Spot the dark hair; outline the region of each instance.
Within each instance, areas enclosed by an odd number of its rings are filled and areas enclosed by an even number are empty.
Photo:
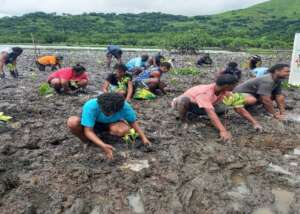
[[[268,69],[269,74],[270,73],[274,73],[278,70],[281,70],[285,68],[287,68],[291,67],[287,64],[277,64]]]
[[[86,71],[85,67],[79,64],[76,64],[76,65],[72,67],[73,71],[75,71],[77,73],[82,73]]]
[[[115,70],[126,72],[128,69],[126,65],[124,64],[117,64],[113,67],[114,69]]]
[[[14,47],[12,48],[13,54],[14,52],[16,56],[20,56],[23,52],[23,49],[19,47]]]
[[[233,75],[239,80],[240,80],[242,75],[242,71],[239,69],[238,68],[238,64],[235,62],[229,62],[226,68],[223,73],[224,74],[229,74]]]
[[[141,56],[142,62],[144,62],[148,61],[149,57],[149,55],[143,55]]]
[[[171,69],[172,65],[168,62],[162,62],[160,65],[160,67],[166,67],[169,71]]]
[[[8,56],[6,60],[5,59],[5,64],[9,64],[12,63],[22,54],[23,50],[22,48],[17,47],[13,47],[12,50],[12,52],[8,54]]]
[[[98,96],[97,101],[100,106],[100,107],[104,114],[105,113],[110,113],[114,114],[118,112],[123,108],[125,101],[124,97],[122,95],[115,93],[105,93]]]
[[[262,62],[262,58],[258,55],[253,55],[255,56],[250,57],[250,69],[254,69],[257,68],[257,64],[258,62]]]
[[[224,74],[220,76],[219,76],[216,81],[217,86],[233,85],[237,84],[238,83],[238,79],[236,78],[237,77],[231,74]]]
[[[237,69],[238,65],[236,62],[230,62],[227,64],[227,68],[232,69]]]

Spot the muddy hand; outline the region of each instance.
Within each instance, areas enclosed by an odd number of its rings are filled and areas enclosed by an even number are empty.
[[[255,124],[254,126],[253,124],[253,128],[258,132],[262,132],[263,131],[263,127],[259,124]]]
[[[112,160],[113,158],[113,151],[115,150],[113,146],[106,144],[105,144],[102,149],[103,149],[104,152],[106,156],[109,160]]]
[[[230,133],[227,131],[222,131],[221,133],[220,131],[220,136],[222,141],[228,142],[231,141],[232,137]]]

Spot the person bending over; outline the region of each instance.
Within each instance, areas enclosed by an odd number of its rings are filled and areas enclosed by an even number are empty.
[[[242,71],[238,68],[238,64],[235,62],[229,62],[227,65],[227,67],[221,71],[218,75],[219,76],[225,74],[229,74],[234,75],[240,82],[242,75]]]
[[[76,136],[83,142],[90,141],[100,147],[106,155],[108,159],[113,159],[113,153],[114,147],[102,141],[96,134],[96,132],[101,132],[106,131],[113,135],[120,137],[125,136],[129,131],[132,127],[139,135],[144,145],[149,145],[151,144],[140,127],[137,121],[136,113],[135,112],[129,103],[125,101],[124,97],[119,94],[113,93],[105,93],[96,98],[97,99],[92,99],[86,102],[83,107],[81,118],[79,117],[73,116],[68,119],[67,124],[71,132]]]
[[[187,122],[189,115],[208,115],[208,116],[213,124],[218,130],[220,136],[222,140],[227,141],[231,139],[232,137],[229,131],[225,127],[222,123],[218,115],[225,114],[225,108],[218,104],[223,101],[224,96],[229,96],[234,88],[238,82],[237,78],[233,75],[229,74],[225,74],[220,76],[219,76],[215,83],[207,85],[199,85],[192,88],[188,90],[182,95],[174,99],[172,103],[172,108],[177,111],[178,111],[180,120],[183,122]],[[256,128],[258,122],[252,121],[254,128]]]
[[[104,83],[102,90],[105,93],[110,92],[114,92],[120,94],[125,97],[128,102],[132,98],[133,92],[133,86],[132,79],[131,75],[126,73],[127,69],[127,67],[123,64],[116,64],[114,67],[115,73],[109,74]]]
[[[58,70],[58,71],[53,72],[48,78],[48,82],[51,87],[52,87],[59,93],[73,94],[78,92],[81,89],[86,87],[88,83],[88,76],[85,67],[84,67],[79,64],[75,65],[77,66],[63,68]]]
[[[6,66],[8,69],[10,73],[14,78],[18,78],[19,75],[16,67],[17,65],[17,58],[23,53],[23,49],[18,47],[15,47],[11,48],[6,48],[0,51],[0,78],[5,78],[4,66]]]
[[[150,90],[151,92],[156,94],[161,92],[164,94],[166,93],[164,89],[165,89],[166,85],[162,80],[161,82],[161,78],[163,74],[169,72],[171,68],[171,64],[167,62],[163,62],[158,69],[150,70],[146,70],[139,74],[134,80],[134,87],[136,88],[140,87],[144,87]]]
[[[117,61],[118,64],[121,64],[122,62],[122,56],[123,52],[119,46],[113,45],[109,45],[107,48],[107,52],[106,56],[107,60],[107,67],[110,68],[111,66],[113,56]]]
[[[270,68],[267,75],[260,77],[251,79],[237,86],[234,90],[234,92],[241,93],[245,96],[245,104],[249,106],[259,104],[257,103],[262,103],[266,110],[275,118],[280,120],[284,118],[285,112],[285,98],[282,92],[281,84],[284,79],[288,78],[290,71],[289,65],[285,64],[277,64]],[[246,109],[242,108],[237,108],[236,111],[239,112],[246,112],[249,116],[250,114]],[[279,109],[279,111],[276,111],[273,105],[273,99],[276,102]]]
[[[61,63],[63,59],[63,56],[59,55],[50,55],[48,56],[43,56],[39,58],[38,59],[36,63],[38,67],[39,71],[45,71],[46,69],[46,67],[51,67],[52,72],[53,71],[57,70],[57,66],[59,68],[61,68]]]
[[[209,54],[208,53],[206,54],[200,58],[197,62],[197,65],[200,66],[205,65],[203,64],[208,65],[212,65],[213,63],[212,59],[211,59]]]
[[[147,55],[143,55],[140,57],[134,58],[128,61],[128,63],[126,65],[128,69],[128,72],[133,75],[137,75],[143,71],[146,67],[148,62],[149,56]]]

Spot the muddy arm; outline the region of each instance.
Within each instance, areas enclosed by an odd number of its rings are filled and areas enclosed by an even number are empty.
[[[244,108],[235,108],[235,110],[234,108],[235,112],[239,114],[248,121],[254,126],[259,125],[259,124],[251,114]]]
[[[285,111],[285,99],[284,95],[276,95],[275,98],[275,100],[277,104],[280,111],[280,114],[283,115],[284,115]]]
[[[138,122],[134,122],[129,125],[138,133],[142,140],[143,144],[151,144],[149,140],[147,138],[142,130],[139,125]]]
[[[109,84],[109,83],[106,79],[103,85],[102,90],[105,94],[106,93],[108,92]]]
[[[260,99],[263,104],[265,109],[275,117],[276,117],[276,113],[273,105],[273,102],[270,96],[261,96],[261,98]]]
[[[89,140],[101,148],[107,157],[109,159],[113,159],[113,152],[114,148],[110,145],[104,143],[95,133],[93,129],[94,128],[84,127],[84,136]]]
[[[219,134],[220,134],[222,140],[228,141],[229,140],[232,138],[231,135],[226,129],[220,120],[218,116],[213,109],[204,108],[214,126],[219,130]]]
[[[133,94],[133,85],[132,81],[128,81],[128,87],[126,100],[128,101],[132,98]]]

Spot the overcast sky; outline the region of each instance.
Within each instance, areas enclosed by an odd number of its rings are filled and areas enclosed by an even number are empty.
[[[74,0],[0,0],[0,15],[21,15],[25,13],[40,11],[49,12],[79,14],[85,12],[107,12],[124,13],[128,12],[132,13],[160,11],[159,12],[192,16],[193,15],[205,15],[212,14],[229,10],[244,8],[257,3],[263,2],[268,0],[146,0]]]

